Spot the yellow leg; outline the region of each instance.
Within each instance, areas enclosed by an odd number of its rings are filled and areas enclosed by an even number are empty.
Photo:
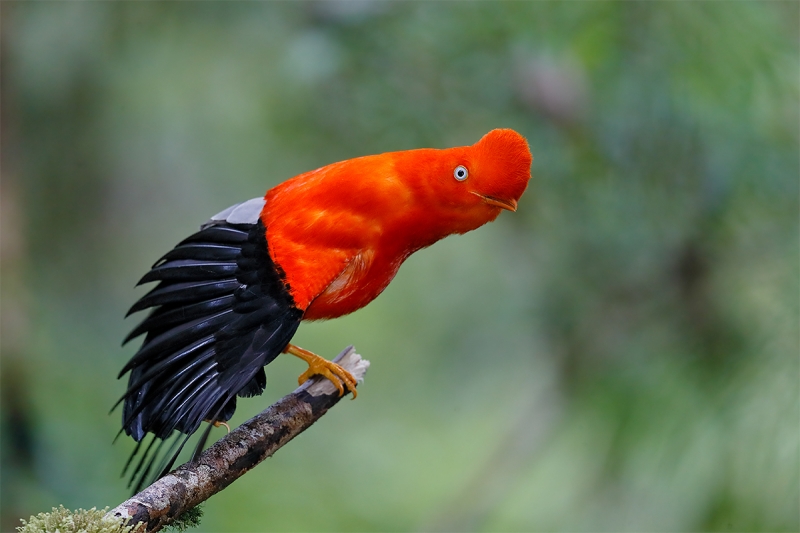
[[[294,345],[288,344],[284,351],[306,361],[309,366],[307,370],[299,376],[298,383],[301,384],[310,378],[315,375],[320,375],[328,379],[335,385],[339,392],[339,397],[345,393],[344,386],[353,394],[353,400],[357,396],[356,381],[350,372],[333,362],[327,360],[309,351]]]
[[[215,427],[219,427],[224,426],[226,429],[228,434],[231,432],[230,427],[226,422],[222,421],[214,421],[207,419],[203,421],[205,421],[211,424]]]

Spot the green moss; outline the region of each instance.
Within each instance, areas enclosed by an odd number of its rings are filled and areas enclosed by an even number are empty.
[[[40,533],[44,532],[73,533],[129,533],[133,529],[129,526],[124,526],[122,521],[116,518],[106,516],[108,509],[98,510],[94,508],[87,510],[79,509],[74,512],[60,506],[47,513],[40,513],[27,520],[21,520],[23,525],[17,528],[18,533]]]
[[[164,528],[167,529],[171,529],[179,532],[183,532],[191,528],[199,526],[203,511],[200,505],[189,509],[180,515],[171,523]]]

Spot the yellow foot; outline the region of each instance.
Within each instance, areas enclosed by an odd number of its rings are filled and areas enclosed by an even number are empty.
[[[353,399],[357,397],[356,380],[351,373],[337,364],[327,360],[309,351],[294,345],[288,344],[284,351],[302,359],[307,362],[309,366],[307,370],[299,376],[298,383],[302,384],[314,375],[320,375],[328,379],[335,385],[339,392],[339,397],[345,393],[344,385],[353,395]]]
[[[215,427],[219,427],[224,426],[226,429],[228,434],[231,432],[230,427],[226,422],[222,421],[219,421],[203,420],[213,425]]]

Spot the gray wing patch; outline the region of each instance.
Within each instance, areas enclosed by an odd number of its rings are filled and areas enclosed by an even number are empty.
[[[211,217],[211,219],[201,227],[204,228],[217,223],[224,222],[231,224],[254,224],[258,222],[260,214],[263,209],[266,202],[263,197],[257,197],[241,203],[233,205]]]

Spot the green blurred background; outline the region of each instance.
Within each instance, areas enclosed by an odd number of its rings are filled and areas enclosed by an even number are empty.
[[[532,184],[516,212],[466,236],[450,238],[411,257],[381,298],[348,318],[301,326],[296,343],[331,358],[350,342],[373,363],[356,402],[343,402],[283,450],[207,503],[200,531],[798,531],[800,418],[798,347],[798,49],[800,8],[797,2],[523,2],[31,3],[2,1],[2,526],[10,531],[19,519],[59,504],[70,507],[115,506],[128,495],[119,473],[133,445],[128,439],[111,446],[121,415],[107,413],[126,385],[114,377],[136,347],[118,345],[137,320],[123,320],[126,309],[146,290],[132,285],[160,255],[223,207],[255,196],[297,173],[343,159],[386,151],[471,144],[493,127],[514,127],[529,139],[534,158]],[[293,388],[304,364],[287,356],[270,365],[266,395],[240,403],[234,423],[251,416]]]

